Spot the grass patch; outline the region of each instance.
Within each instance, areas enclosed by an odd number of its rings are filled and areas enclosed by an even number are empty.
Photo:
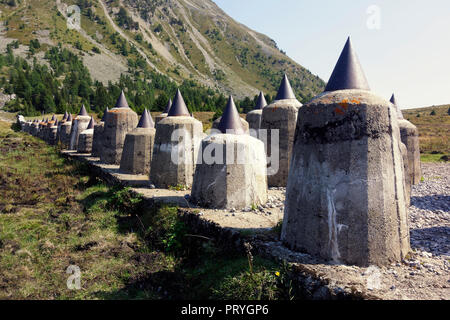
[[[213,240],[195,234],[180,219],[174,206],[149,207],[142,198],[126,188],[112,188],[91,175],[85,165],[62,158],[56,149],[29,135],[11,130],[11,124],[0,122],[0,238],[0,299],[250,299],[289,299],[296,297],[289,270],[278,264],[253,255],[250,248],[246,253],[226,251]],[[66,285],[69,275],[66,271],[70,265],[79,267],[81,274],[81,290],[69,290]]]
[[[434,162],[446,162],[449,160],[445,161],[445,155],[441,154],[421,154],[421,162],[427,163]],[[449,157],[448,154],[447,157]]]

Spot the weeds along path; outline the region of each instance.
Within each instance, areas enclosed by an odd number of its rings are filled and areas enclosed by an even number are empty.
[[[90,177],[87,168],[78,162],[72,162],[61,157],[56,149],[27,134],[11,130],[11,123],[0,122],[0,299],[194,299],[198,298],[265,299],[289,299],[293,291],[287,284],[284,278],[288,271],[280,270],[280,266],[256,256],[250,260],[244,253],[223,252],[212,242],[199,237],[190,236],[190,230],[178,219],[177,208],[145,208],[142,201],[128,190],[108,187],[94,177]],[[70,274],[65,273],[70,265],[80,269],[80,290],[69,290],[67,284]]]

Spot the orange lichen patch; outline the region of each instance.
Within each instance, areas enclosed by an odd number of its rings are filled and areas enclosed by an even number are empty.
[[[339,103],[338,103],[342,108],[346,110],[348,109],[349,101],[346,99],[343,100]]]
[[[361,102],[359,100],[353,99],[351,102],[351,103],[356,104],[360,104]]]

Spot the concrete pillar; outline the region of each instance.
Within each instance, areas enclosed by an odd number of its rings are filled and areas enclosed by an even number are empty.
[[[85,130],[86,130],[88,126],[91,119],[91,118],[88,114],[84,105],[83,105],[79,113],[72,123],[70,138],[69,150],[77,150],[78,148],[79,135]]]
[[[85,129],[79,136],[79,140],[78,145],[77,152],[81,154],[91,154],[92,150],[93,140],[94,129]]]
[[[263,93],[261,91],[257,100],[256,105],[253,110],[246,115],[246,121],[247,121],[249,125],[249,129],[256,133],[256,137],[259,137],[259,131],[261,127],[262,115],[263,108],[267,106],[267,103]]]
[[[190,187],[192,185],[194,172],[200,144],[203,137],[203,127],[201,122],[191,117],[179,90],[178,90],[168,117],[156,124],[156,133],[150,172],[150,180],[158,187],[166,187],[181,185]]]
[[[149,175],[152,158],[153,149],[156,132],[153,121],[149,112],[145,110],[136,129],[126,135],[120,166],[120,173],[139,175]]]
[[[410,206],[411,196],[411,184],[409,167],[408,158],[408,152],[406,147],[399,139],[400,143],[400,148],[402,156],[404,168],[405,188],[405,202],[407,210]]]
[[[31,131],[30,133],[34,136],[36,137],[38,135],[39,127],[39,123],[36,121],[34,121],[31,126]]]
[[[106,108],[106,109],[100,122],[96,123],[95,122],[94,128],[93,139],[91,156],[93,157],[97,157],[99,158],[101,153],[103,140],[104,124],[108,111],[109,113],[109,108]]]
[[[348,40],[325,91],[299,110],[297,127],[286,195],[286,202],[281,239],[290,248],[339,263],[363,266],[378,265],[387,265],[394,262],[400,262],[410,251],[408,216],[405,203],[405,185],[404,170],[398,134],[398,126],[395,113],[389,102],[371,93],[364,76],[349,39]]]
[[[123,90],[114,108],[109,111],[106,116],[103,134],[102,135],[102,149],[100,155],[101,162],[108,164],[113,164],[120,165],[125,138],[127,133],[130,132],[136,128],[138,123],[138,115],[129,107],[124,94]]]
[[[401,140],[405,145],[407,149],[408,153],[408,164],[410,176],[410,180],[413,185],[420,184],[422,175],[421,170],[420,154],[419,137],[419,133],[417,127],[410,122],[404,119],[399,119],[398,122],[400,129]]]
[[[52,125],[48,127],[48,143],[51,145],[57,145],[58,142],[57,137],[57,133],[58,127],[57,123],[53,123]]]
[[[406,146],[408,153],[408,166],[410,177],[409,179],[411,184],[415,185],[420,183],[422,178],[421,165],[420,155],[419,134],[418,128],[410,122],[404,118],[402,112],[394,94],[393,94],[390,101],[395,108],[399,126],[402,143]]]
[[[266,157],[263,142],[248,135],[218,134],[205,138],[201,144],[201,154],[203,157],[201,163],[197,164],[192,188],[191,199],[193,202],[205,207],[211,208],[230,209],[234,208],[239,210],[254,205],[261,205],[267,203],[267,194]],[[210,163],[209,158],[210,156],[214,161]],[[211,155],[213,149],[215,154]]]
[[[93,141],[93,137],[95,122],[93,118],[92,116],[86,129],[80,133],[79,138],[77,150],[78,153],[85,154],[91,154],[92,150]]]
[[[70,136],[73,120],[73,118],[71,114],[69,114],[68,119],[67,121],[61,124],[60,129],[59,138],[63,149],[68,149],[70,144]]]
[[[274,172],[268,171],[268,183],[269,187],[286,187],[295,132],[298,111],[302,104],[296,99],[288,80],[285,76],[281,85],[276,99],[269,105],[264,108],[262,114],[261,129],[266,130],[267,136],[265,143],[266,153],[269,158],[276,155],[272,149],[278,147],[279,160],[278,171]],[[272,141],[272,138],[276,131],[278,131],[279,143],[276,144],[277,141]],[[272,168],[273,166],[273,161],[277,161],[272,159]]]

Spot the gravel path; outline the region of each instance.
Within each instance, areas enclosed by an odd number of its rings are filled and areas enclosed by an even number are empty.
[[[424,181],[418,185],[412,187],[412,191],[411,206],[409,210],[411,235],[411,245],[413,249],[431,253],[435,256],[450,258],[450,165],[444,163],[440,164],[434,163],[424,163],[422,166]]]

